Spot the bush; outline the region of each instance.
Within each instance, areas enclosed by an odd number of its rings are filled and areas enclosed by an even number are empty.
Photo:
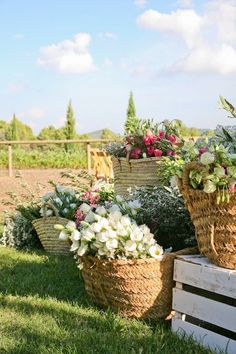
[[[20,212],[16,212],[16,213],[6,219],[3,231],[3,235],[0,241],[3,245],[20,249],[29,249],[42,247],[39,240],[36,232],[33,227],[32,222],[24,217]]]
[[[187,247],[196,245],[194,227],[192,223],[187,209],[185,208],[183,199],[177,188],[158,187],[150,188],[138,188],[132,194],[132,200],[139,200],[141,204],[141,208],[137,214],[136,219],[139,224],[146,224],[154,235],[158,243],[162,245],[164,249],[172,247],[174,251]]]

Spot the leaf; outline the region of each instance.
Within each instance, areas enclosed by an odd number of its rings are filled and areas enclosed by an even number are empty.
[[[232,142],[234,139],[233,138],[227,130],[223,127],[222,126],[222,131],[227,139],[227,140]]]

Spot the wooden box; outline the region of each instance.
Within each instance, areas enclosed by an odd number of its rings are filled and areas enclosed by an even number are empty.
[[[190,336],[205,347],[209,347],[218,353],[222,351],[229,354],[236,354],[236,270],[230,270],[213,265],[204,257],[200,255],[191,255],[189,256],[178,256],[175,261],[174,270],[174,278],[176,285],[173,291],[173,309],[176,313],[172,319],[172,330],[180,335],[184,334]]]

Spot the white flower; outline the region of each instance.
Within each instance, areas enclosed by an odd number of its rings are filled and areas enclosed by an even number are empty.
[[[93,230],[86,229],[84,230],[82,230],[81,238],[83,238],[83,240],[90,241],[94,238],[95,238],[95,236],[94,232],[91,231]]]
[[[208,179],[204,185],[204,192],[208,193],[212,193],[216,191],[217,188],[216,187],[215,183],[209,180]]]
[[[125,243],[125,247],[124,245],[126,251],[131,252],[135,251],[137,246],[136,242],[132,241],[133,240],[129,240]]]
[[[122,217],[122,213],[119,211],[114,211],[110,213],[108,219],[114,222],[116,222],[120,221],[121,217]]]
[[[214,154],[209,152],[206,152],[202,154],[200,158],[200,162],[204,165],[206,165],[210,164],[214,162],[215,158]]]
[[[128,207],[132,209],[139,209],[141,208],[141,204],[140,201],[136,200],[132,200],[134,201],[129,201],[128,203]]]
[[[174,175],[176,176],[172,176],[170,179],[170,184],[172,188],[178,187],[178,183],[179,181],[178,176]]]
[[[97,212],[95,213],[101,216],[105,216],[107,213],[107,211],[104,206],[99,206],[100,207],[97,207],[95,212]]]
[[[71,246],[70,251],[72,252],[77,250],[79,246],[79,242],[77,241],[73,241],[72,245]]]
[[[125,215],[121,217],[120,222],[122,225],[126,227],[131,225],[131,220],[129,216],[127,215]]]
[[[141,241],[143,237],[143,234],[141,230],[137,227],[130,235],[130,239],[133,241]]]
[[[93,223],[95,220],[95,214],[90,210],[86,216],[84,220],[86,221],[84,222]]]
[[[117,232],[111,229],[110,228],[107,232],[108,238],[113,239],[117,237]]]
[[[225,169],[222,167],[215,167],[214,170],[214,174],[218,177],[220,178],[221,177],[225,176]]]
[[[106,255],[106,251],[102,248],[99,248],[98,251],[98,255],[102,256]]]
[[[145,236],[146,234],[149,235],[150,233],[150,229],[146,226],[148,225],[142,224],[144,225],[140,225],[139,227]]]
[[[97,232],[96,239],[101,242],[106,242],[108,239],[108,233],[106,232],[99,232],[98,234]]]
[[[54,227],[54,229],[61,231],[64,230],[64,226],[60,224],[55,224]]]
[[[78,252],[78,256],[82,256],[87,252],[88,248],[88,244],[85,244],[83,242],[79,248],[77,254]]]
[[[106,247],[109,251],[110,250],[114,249],[118,247],[118,243],[117,239],[113,239],[115,238],[111,239],[110,238],[107,242],[106,240]]]
[[[73,231],[75,228],[76,230],[76,223],[72,221],[70,221],[66,224],[65,228],[66,226],[66,229]]]
[[[119,203],[123,202],[124,200],[124,199],[121,195],[117,195],[116,197],[116,201]]]
[[[61,231],[59,235],[59,239],[65,241],[69,239],[68,235],[65,231]]]
[[[53,211],[50,209],[49,208],[46,212],[46,216],[52,216],[53,215]]]
[[[88,204],[84,203],[79,207],[79,210],[85,214],[88,214],[91,209],[91,208]]]
[[[152,245],[155,244],[155,240],[153,234],[149,233],[150,234],[145,234],[143,238],[143,242],[148,245]]]
[[[98,222],[96,222],[91,225],[91,229],[96,233],[99,233],[100,232],[102,228],[102,224]]]
[[[129,232],[128,230],[121,225],[118,225],[116,231],[117,235],[122,236],[127,236]]]
[[[156,244],[157,245],[154,245],[149,248],[149,252],[151,256],[152,257],[156,259],[160,259],[163,253],[163,248],[160,246]]]
[[[78,230],[74,230],[71,235],[71,240],[76,241],[80,240],[81,236],[81,234]]]
[[[119,211],[118,212],[120,211],[120,207],[116,204],[113,204],[109,209],[110,214],[111,213]]]

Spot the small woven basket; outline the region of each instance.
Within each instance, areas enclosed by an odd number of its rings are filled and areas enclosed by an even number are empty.
[[[236,193],[231,193],[229,203],[226,202],[218,204],[216,202],[217,192],[208,194],[200,190],[194,190],[189,184],[189,172],[193,169],[202,169],[202,165],[198,163],[194,162],[187,165],[184,171],[182,183],[180,183],[180,189],[183,195],[185,202],[185,204],[188,209],[195,228],[195,233],[200,253],[208,257],[211,262],[219,266],[231,269],[236,269]]]
[[[35,219],[32,223],[37,233],[41,243],[44,249],[49,253],[60,255],[61,254],[70,254],[70,242],[61,240],[59,238],[60,231],[55,229],[54,226],[56,224],[60,224],[64,226],[70,221],[65,218],[59,216],[56,208],[52,204],[48,205],[54,210],[55,216],[46,217],[46,211],[47,210],[43,209],[44,214],[43,218]]]
[[[148,186],[155,186],[161,183],[157,175],[158,164],[162,159],[157,157],[138,159],[133,159],[112,157],[113,170],[114,176],[114,185],[115,193],[119,195],[127,196],[128,194],[127,189],[129,188],[134,189],[136,185],[137,187]]]
[[[84,279],[85,289],[94,302],[100,305],[111,308],[116,312],[125,317],[138,318],[147,318],[152,319],[165,318],[171,313],[172,299],[172,289],[174,284],[173,277],[173,266],[176,255],[196,253],[196,248],[188,248],[175,253],[165,254],[160,261],[152,258],[131,260],[105,260],[90,256],[85,256],[81,258],[83,265],[82,274]]]

